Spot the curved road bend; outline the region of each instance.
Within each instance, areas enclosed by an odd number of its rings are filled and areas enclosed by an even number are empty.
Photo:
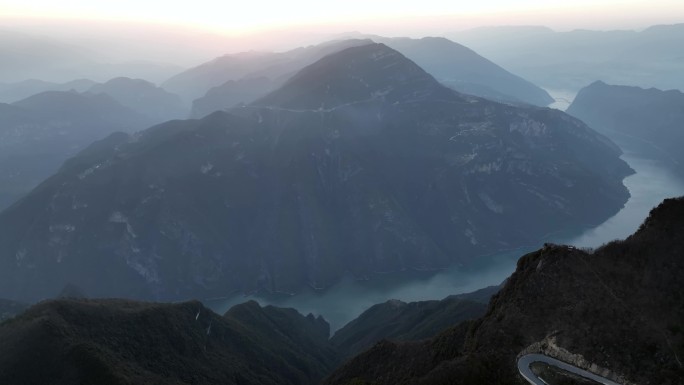
[[[542,362],[556,367],[580,376],[597,382],[606,385],[621,385],[615,382],[587,371],[550,357],[539,354],[530,354],[520,357],[517,363],[518,369],[521,375],[532,385],[548,385],[534,374],[530,368],[530,365],[535,362]]]

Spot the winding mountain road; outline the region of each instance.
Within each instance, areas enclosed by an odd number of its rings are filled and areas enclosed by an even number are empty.
[[[621,385],[615,382],[587,371],[550,357],[539,354],[528,354],[519,358],[517,364],[520,373],[531,385],[549,385],[534,374],[530,368],[530,365],[535,362],[542,362],[591,380],[595,381],[601,384],[608,385]]]

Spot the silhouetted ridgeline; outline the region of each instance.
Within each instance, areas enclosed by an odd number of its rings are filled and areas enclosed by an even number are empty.
[[[431,340],[405,343],[383,342],[353,359],[330,376],[325,384],[468,384],[527,384],[517,373],[516,357],[525,352],[542,352],[580,366],[596,366],[607,370],[607,376],[638,384],[680,384],[684,374],[681,358],[684,354],[684,279],[684,198],[666,200],[652,211],[649,217],[635,234],[623,241],[613,241],[590,254],[572,247],[549,245],[520,259],[517,269],[498,294],[493,297],[486,315],[475,322],[465,323],[444,332]]]
[[[328,330],[325,321],[301,315],[292,309],[262,308],[253,302],[238,305],[222,317],[203,307],[201,303],[160,304],[113,300],[83,300],[51,300],[37,305],[18,317],[0,324],[0,383],[7,385],[44,384],[223,384],[284,385],[315,384],[333,368],[334,353],[328,342]]]
[[[497,286],[492,286],[472,293],[450,296],[442,300],[422,301],[406,303],[398,300],[390,300],[381,304],[374,305],[336,332],[330,341],[338,350],[341,359],[346,359],[365,350],[382,339],[399,340],[403,341],[424,339],[434,336],[446,328],[484,315],[490,298],[501,288]]]

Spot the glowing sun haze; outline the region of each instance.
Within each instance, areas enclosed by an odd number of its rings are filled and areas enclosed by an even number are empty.
[[[0,16],[11,17],[123,20],[128,21],[178,24],[226,32],[243,32],[292,26],[329,24],[344,25],[399,22],[411,19],[415,25],[417,19],[426,26],[436,21],[455,20],[468,20],[476,25],[476,19],[483,24],[540,24],[563,28],[587,27],[587,15],[590,19],[600,17],[605,24],[616,23],[605,28],[620,27],[629,22],[637,26],[644,26],[656,22],[677,22],[676,16],[684,20],[684,0],[478,0],[474,1],[422,0],[350,0],[338,1],[316,0],[267,0],[221,1],[204,0],[184,1],[145,0],[121,0],[115,1],[81,0],[62,1],[48,0],[0,0]]]

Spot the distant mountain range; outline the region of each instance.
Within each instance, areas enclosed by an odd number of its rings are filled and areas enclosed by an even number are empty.
[[[372,37],[373,41],[383,43],[396,50],[415,62],[443,84],[460,92],[486,98],[491,100],[516,103],[524,103],[539,106],[546,106],[554,101],[546,91],[526,80],[507,71],[491,61],[481,56],[469,48],[444,38],[434,37],[427,37],[420,39]]]
[[[654,26],[639,32],[630,30],[604,31],[577,30],[566,32],[558,32],[542,27],[488,27],[446,34],[449,38],[467,46],[507,69],[543,87],[576,91],[596,80],[602,80],[608,83],[634,86],[684,90],[684,79],[681,75],[681,70],[684,66],[684,24]]]
[[[238,81],[244,79],[265,77],[275,82],[273,90],[283,83],[291,76],[304,67],[315,62],[325,56],[350,47],[368,44],[370,42],[363,40],[345,40],[341,41],[333,41],[313,46],[304,47],[281,53],[267,52],[247,52],[225,55],[182,72],[170,78],[161,84],[162,88],[179,95],[189,102],[204,96],[212,87],[219,87],[230,81]],[[194,117],[203,117],[202,113],[194,113]],[[249,103],[254,100],[241,100],[245,103]],[[214,111],[201,111],[206,114]],[[224,107],[232,107],[231,104]]]
[[[680,384],[684,374],[681,358],[684,354],[684,334],[681,327],[684,323],[684,282],[681,278],[684,273],[684,244],[680,235],[684,229],[684,198],[667,200],[654,210],[636,233],[623,241],[615,241],[591,252],[564,246],[549,245],[520,259],[517,269],[491,301],[485,316],[473,322],[466,322],[446,330],[432,339],[418,342],[381,342],[335,371],[323,384],[469,384],[525,384],[516,367],[516,358],[527,353],[541,353],[612,379],[621,384]]]
[[[0,150],[0,210],[8,206],[49,176],[53,174],[66,159],[74,155],[94,141],[117,131],[133,132],[168,120],[187,116],[187,109],[178,97],[141,79],[116,78],[102,84],[86,80],[78,80],[62,84],[37,81],[28,81],[17,83],[6,89],[8,97],[16,97],[26,93],[39,92],[10,104],[0,104]]]
[[[635,87],[609,85],[600,81],[591,84],[581,90],[566,112],[582,120],[592,127],[610,137],[618,139],[626,137],[634,139],[642,148],[659,153],[663,158],[669,160],[679,172],[684,164],[684,155],[681,150],[684,145],[684,93],[677,90],[662,91],[654,88],[646,89]]]
[[[88,90],[97,83],[88,79],[79,79],[63,83],[56,83],[33,79],[17,82],[11,83],[0,83],[0,102],[5,103],[12,103],[46,91],[69,91],[73,90],[77,92],[84,92]]]
[[[368,36],[368,39],[358,39],[334,41],[281,53],[258,53],[254,52],[226,55],[179,74],[165,82],[161,86],[190,100],[194,99],[192,116],[199,118],[217,110],[232,107],[239,103],[247,104],[277,88],[298,70],[333,52],[349,47],[367,44],[373,41],[383,43],[400,52],[415,62],[442,83],[459,91],[500,101],[546,106],[553,101],[546,91],[512,74],[467,48],[443,38],[429,38],[417,39]]]
[[[250,105],[211,115],[201,120],[172,121],[133,135],[116,134],[96,143],[65,163],[59,172],[0,215],[0,296],[30,301],[51,296],[70,282],[92,295],[164,299],[205,298],[237,291],[297,292],[303,287],[326,288],[348,272],[362,279],[377,273],[410,269],[431,270],[473,260],[478,255],[537,242],[549,232],[600,222],[621,208],[629,194],[620,181],[632,171],[619,157],[621,151],[610,141],[564,113],[549,109],[506,105],[459,94],[443,86],[413,62],[383,44],[366,44],[331,54],[300,71],[277,90]]]
[[[0,184],[0,208],[6,207],[58,170],[64,160],[80,151],[95,140],[116,131],[126,131],[131,132],[149,126],[154,120],[123,106],[107,95],[80,94],[76,92],[47,91],[10,104],[0,104]]]
[[[168,92],[161,88],[155,86],[154,84],[141,79],[132,79],[124,77],[119,77],[110,80],[102,84],[94,84],[88,91],[95,94],[102,93],[106,94],[112,97],[121,104],[143,115],[149,116],[155,122],[160,123],[168,120],[186,118],[188,113],[187,109],[181,100],[179,96]]]

